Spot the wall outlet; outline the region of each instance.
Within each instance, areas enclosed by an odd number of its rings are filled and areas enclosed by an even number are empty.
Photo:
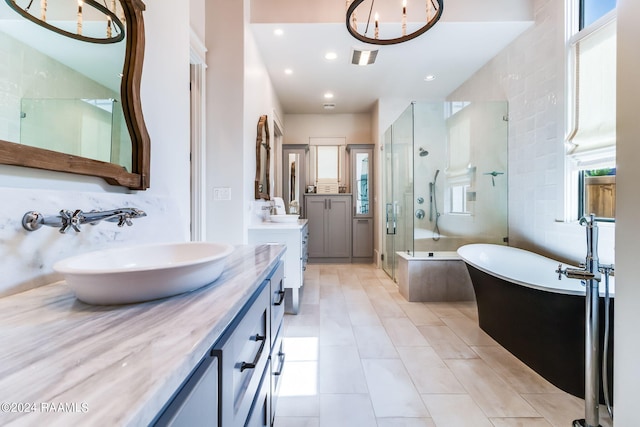
[[[213,200],[216,201],[220,201],[231,200],[231,189],[228,187],[217,187],[213,188]]]

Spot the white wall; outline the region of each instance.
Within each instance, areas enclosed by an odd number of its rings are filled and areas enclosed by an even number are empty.
[[[3,207],[0,218],[0,295],[49,283],[60,278],[53,273],[52,266],[55,261],[72,255],[103,248],[150,242],[187,240],[189,233],[189,21],[188,11],[179,0],[170,0],[163,2],[155,3],[144,12],[146,31],[146,49],[141,91],[142,106],[151,140],[151,188],[146,191],[131,191],[108,185],[102,179],[10,166],[0,166],[0,198]],[[22,229],[21,220],[24,212],[36,210],[53,215],[61,209],[111,209],[123,206],[134,206],[145,210],[148,216],[134,221],[133,227],[119,228],[110,222],[83,228],[81,233],[69,232],[63,235],[55,229],[47,227],[31,233]]]
[[[535,25],[523,34],[450,95],[448,99],[477,101],[490,100],[509,100],[508,188],[509,194],[509,237],[511,245],[551,256],[557,259],[575,262],[583,261],[586,254],[585,230],[575,222],[564,222],[565,189],[564,166],[565,47],[564,40],[565,14],[563,1],[534,0]],[[599,255],[603,263],[613,263],[614,247],[614,226],[601,223],[600,231]]]
[[[249,15],[248,2],[215,0],[206,2],[205,10],[206,24],[207,69],[206,73],[207,85],[206,143],[207,159],[206,184],[207,240],[239,244],[247,242],[247,226],[251,221],[251,208],[254,198],[256,128],[260,116],[265,114],[269,117],[271,137],[273,141],[273,118],[282,116],[278,101],[248,25]],[[226,187],[231,188],[231,200],[213,201],[213,188]]]
[[[189,0],[190,23],[190,27],[193,34],[201,41],[205,39],[206,29],[206,13],[205,2],[201,0]]]
[[[309,144],[309,137],[346,137],[346,144],[353,144],[374,143],[371,136],[371,118],[370,114],[364,114],[286,114],[284,118],[286,125],[286,131],[284,137],[284,144]]]
[[[640,53],[637,42],[640,38],[640,28],[637,21],[640,16],[640,3],[636,0],[617,0],[618,16],[617,141],[617,192],[616,221],[616,280],[614,382],[615,410],[614,425],[624,427],[638,424],[638,403],[640,399],[640,365],[637,358],[640,353],[640,330],[637,325],[640,319],[640,282],[638,276],[638,247],[640,240],[640,226],[638,226],[638,212],[640,212],[640,203],[637,186],[640,181],[640,169],[637,164],[640,157],[640,123],[637,106],[640,93],[637,72],[640,67]]]

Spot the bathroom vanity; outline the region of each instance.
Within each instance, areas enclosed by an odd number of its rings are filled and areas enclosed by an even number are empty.
[[[351,194],[305,194],[305,210],[309,223],[309,257],[312,262],[351,262],[352,234],[351,230],[352,222],[352,203]]]
[[[0,417],[0,424],[64,426],[73,425],[116,425],[120,426],[157,425],[208,425],[219,426],[272,425],[280,374],[284,363],[282,347],[284,249],[282,245],[237,246],[227,261],[227,268],[216,282],[192,292],[169,298],[136,304],[112,306],[91,306],[78,301],[63,281],[0,299],[0,340],[4,343],[0,371],[0,400],[4,405]]]
[[[248,240],[250,244],[269,243],[277,243],[286,245],[287,248],[284,257],[285,271],[284,276],[284,287],[290,290],[292,298],[292,305],[291,314],[297,314],[299,310],[299,291],[304,283],[304,273],[308,259],[308,249],[307,251],[309,237],[308,224],[308,220],[301,219],[293,223],[276,223],[267,221],[251,225],[248,230]]]

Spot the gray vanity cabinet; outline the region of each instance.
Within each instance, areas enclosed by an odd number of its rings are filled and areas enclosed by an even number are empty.
[[[329,195],[317,194],[306,194],[305,199],[305,210],[308,221],[309,239],[308,246],[309,260],[317,262],[351,262],[351,229],[352,207],[350,194]]]
[[[284,265],[281,261],[267,279],[261,284],[247,303],[231,321],[227,328],[173,398],[153,425],[157,427],[197,427],[202,426],[221,427],[271,426],[274,419],[279,377],[284,365],[284,353],[282,341],[282,327],[284,315],[283,292]]]
[[[353,221],[353,251],[352,249],[353,262],[373,262],[373,218],[354,218]]]

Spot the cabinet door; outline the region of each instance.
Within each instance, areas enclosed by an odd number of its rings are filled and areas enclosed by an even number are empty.
[[[306,211],[306,216],[308,220],[308,230],[309,236],[307,246],[309,257],[320,257],[325,256],[325,206],[328,204],[325,197],[306,197],[306,201],[305,205]]]
[[[373,227],[371,218],[357,218],[353,220],[353,257],[360,258],[368,258],[373,257]]]
[[[349,196],[334,196],[328,198],[328,206],[325,227],[326,237],[328,244],[326,248],[326,256],[335,257],[351,257],[351,242],[352,238],[351,231],[351,200]]]
[[[177,427],[218,426],[218,359],[214,357],[207,357],[200,365],[179,392],[165,411],[154,424],[155,427]]]

